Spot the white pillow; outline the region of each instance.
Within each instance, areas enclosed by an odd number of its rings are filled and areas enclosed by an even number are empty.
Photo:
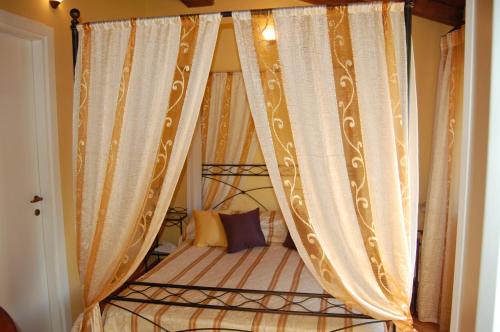
[[[280,211],[260,211],[260,217],[261,227],[265,238],[267,243],[282,243],[285,241],[288,231],[286,224],[282,215]]]

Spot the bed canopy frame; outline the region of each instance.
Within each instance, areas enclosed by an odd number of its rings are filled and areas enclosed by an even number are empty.
[[[220,287],[210,287],[138,281],[128,281],[113,294],[101,302],[129,312],[150,323],[163,331],[169,331],[160,325],[140,314],[120,305],[119,302],[132,302],[174,306],[203,308],[221,310],[256,312],[272,314],[286,314],[308,316],[357,319],[362,321],[332,331],[341,331],[356,327],[374,324],[386,323],[395,332],[397,327],[390,321],[377,320],[372,317],[350,310],[346,305],[332,302],[336,299],[328,293],[308,293]],[[202,164],[202,178],[213,180],[232,187],[236,189],[236,193],[215,205],[218,206],[238,195],[245,196],[264,209],[269,210],[251,194],[251,192],[264,189],[272,189],[271,185],[246,189],[235,187],[220,178],[222,176],[260,176],[269,177],[266,164]],[[404,10],[407,56],[407,73],[411,72],[411,40],[413,0],[384,0],[384,2],[404,2]],[[76,8],[70,9],[72,40],[72,51],[73,67],[75,70],[77,58],[79,35],[77,27],[80,23],[80,11]],[[316,311],[309,310],[305,304],[318,299],[325,300],[328,304],[326,308]],[[334,6],[345,5],[355,3],[363,3],[378,2],[371,0],[332,0],[327,5]],[[148,296],[148,290],[161,290],[164,295],[160,298]],[[282,304],[278,306],[266,305],[267,301],[273,298],[283,300]],[[187,294],[195,294],[202,297],[200,301],[190,301]],[[217,331],[233,331],[252,332],[243,330],[227,328],[218,328]],[[232,17],[233,10],[220,12],[222,17]],[[224,299],[229,293],[236,299],[228,304]],[[195,328],[182,331],[206,331],[212,328]],[[89,23],[114,22],[127,21],[128,19],[93,22]],[[255,12],[267,12],[277,8],[251,10]],[[408,83],[407,95],[410,99],[410,88]],[[197,14],[176,15],[183,17]],[[418,267],[415,274],[415,280],[418,276]],[[414,291],[416,286],[414,281]]]
[[[405,35],[406,47],[407,52],[406,59],[408,78],[411,74],[412,42],[412,13],[414,6],[414,0],[383,0],[383,2],[404,2]],[[73,69],[75,69],[76,65],[78,49],[79,35],[77,28],[80,23],[79,19],[81,14],[79,9],[74,8],[70,10],[72,39],[72,49]],[[328,4],[332,6],[337,6],[358,3],[363,3],[378,2],[375,0],[334,0]],[[254,12],[268,12],[274,9],[288,8],[290,7],[281,7],[277,8],[271,8],[251,10]],[[222,11],[220,13],[222,17],[232,17],[232,13],[238,11]],[[97,21],[89,23],[112,22],[117,22],[126,21],[129,19],[118,19],[120,20]],[[410,107],[410,84],[408,84],[407,88],[408,108]],[[183,17],[194,15],[197,13],[189,14],[177,15]],[[292,8],[299,8],[310,7],[310,6],[298,6]],[[408,118],[410,113],[408,110]]]
[[[406,34],[407,62],[407,72],[410,73],[411,67],[411,43],[412,21],[412,11],[414,7],[414,0],[383,0],[387,2],[405,2],[404,11]],[[77,27],[80,23],[79,21],[81,13],[79,9],[74,8],[70,10],[72,38],[72,46],[73,68],[75,68],[76,64],[78,48],[78,32]],[[336,0],[330,2],[329,5],[337,6],[355,3],[364,3],[377,2],[373,0]],[[233,11],[222,11],[220,13],[222,17],[232,17]],[[264,9],[251,10],[254,12],[266,12],[276,8],[268,8]],[[125,21],[128,19],[122,19],[120,20],[116,20],[102,21],[103,22],[114,22]],[[177,16],[183,17],[197,14],[184,14]],[[301,6],[305,8],[310,6]],[[92,22],[93,23],[97,23],[101,21]],[[300,6],[293,8],[301,8]],[[408,96],[409,94],[409,88],[408,90]]]

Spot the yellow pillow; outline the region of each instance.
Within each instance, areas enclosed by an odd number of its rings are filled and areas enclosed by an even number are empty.
[[[218,213],[219,211],[214,211],[210,210],[208,211],[194,210],[193,213],[195,224],[195,230],[196,228],[195,236],[194,245],[198,247],[214,246],[227,247],[227,239],[226,234]]]

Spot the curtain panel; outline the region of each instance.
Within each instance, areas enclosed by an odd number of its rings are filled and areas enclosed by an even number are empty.
[[[188,175],[188,203],[190,212],[194,209],[231,209],[233,201],[232,197],[238,193],[237,187],[242,179],[238,176],[210,176],[214,179],[201,178],[202,169],[200,164],[248,164],[252,162],[258,147],[257,138],[247,98],[242,74],[238,72],[223,72],[219,73],[210,73],[203,100],[195,136],[194,136],[189,155],[187,171]]]
[[[376,318],[395,321],[400,330],[409,331],[413,329],[409,307],[411,294],[416,237],[418,197],[417,140],[416,114],[408,114],[408,85],[403,4],[378,3],[331,7],[316,7],[274,10],[266,13],[233,13],[239,54],[256,131],[279,203],[291,235],[303,260],[326,291],[357,309]],[[266,40],[261,32],[274,26],[277,40]]]
[[[139,265],[158,232],[171,199],[183,165],[195,127],[210,67],[221,15],[201,15],[197,16],[136,20],[121,22],[86,24],[79,27],[79,50],[75,74],[74,99],[74,179],[76,191],[77,255],[85,309],[73,327],[73,331],[102,331],[99,303],[125,282]]]
[[[450,326],[454,260],[458,205],[461,124],[462,114],[464,50],[464,27],[445,35],[441,41],[441,59],[438,84],[438,89],[433,137],[431,165],[423,230],[422,247],[417,306],[419,320],[439,323],[441,331],[448,331]]]
[[[253,160],[258,144],[246,94],[242,74],[236,73],[214,73],[210,75],[202,105],[200,117],[201,151],[203,164],[248,164]],[[202,197],[203,209],[230,209],[232,201],[231,197],[238,192],[233,188],[238,186],[242,177],[217,177],[213,177],[230,185],[226,185],[216,180],[203,179],[203,192]]]

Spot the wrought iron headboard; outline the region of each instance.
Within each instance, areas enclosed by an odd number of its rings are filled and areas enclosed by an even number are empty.
[[[229,182],[225,177],[233,177],[237,176],[246,177],[269,177],[269,173],[265,164],[202,164],[202,178],[208,179],[218,182],[235,189],[235,193],[214,204],[212,208],[215,209],[219,207],[226,202],[240,195],[246,196],[267,211],[269,210],[253,193],[260,190],[274,189],[271,185],[267,186],[258,186],[246,189],[242,189],[241,185],[236,186]]]

